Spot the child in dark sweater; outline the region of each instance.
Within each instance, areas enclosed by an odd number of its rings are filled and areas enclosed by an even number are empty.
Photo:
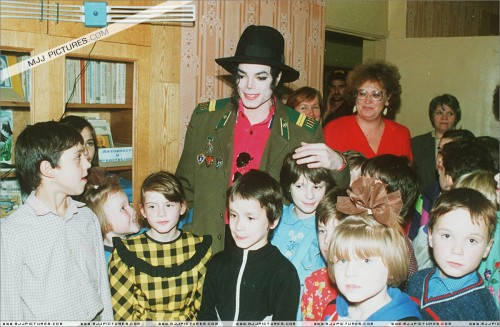
[[[256,170],[252,170],[237,179],[229,189],[227,195],[230,231],[237,246],[229,246],[222,252],[217,253],[208,264],[203,293],[203,298],[198,320],[202,321],[217,320],[234,322],[239,321],[260,321],[265,320],[290,321],[295,320],[299,301],[300,286],[297,271],[290,261],[284,257],[278,249],[269,243],[270,232],[277,226],[282,213],[283,202],[279,184],[269,174]]]
[[[408,293],[419,306],[419,310],[424,320],[475,321],[486,321],[490,320],[499,321],[499,312],[493,298],[486,288],[484,282],[477,269],[482,259],[487,257],[493,243],[493,236],[497,219],[495,206],[478,191],[466,188],[456,188],[448,191],[439,196],[430,214],[429,227],[429,242],[437,267],[424,269],[412,276],[408,284]]]

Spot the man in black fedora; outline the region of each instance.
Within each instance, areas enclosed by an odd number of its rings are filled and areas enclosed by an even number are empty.
[[[281,103],[274,94],[275,90],[279,83],[293,82],[298,79],[300,72],[284,64],[284,39],[280,32],[271,27],[250,25],[246,28],[241,36],[234,56],[216,59],[217,63],[232,74],[233,93],[232,97],[198,104],[193,113],[186,133],[185,144],[176,173],[183,184],[191,211],[183,229],[199,235],[210,234],[213,238],[213,253],[223,250],[225,242],[232,242],[232,238],[225,226],[229,221],[225,212],[226,202],[226,190],[238,177],[252,169],[257,169],[265,171],[278,180],[283,160],[287,154],[297,148],[295,158],[299,164],[308,164],[311,168],[322,167],[330,169],[338,186],[349,186],[349,170],[343,157],[325,145],[322,129],[315,120],[307,117]]]

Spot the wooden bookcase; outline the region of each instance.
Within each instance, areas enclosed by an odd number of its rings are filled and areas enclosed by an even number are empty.
[[[74,114],[82,116],[96,116],[109,122],[115,147],[124,146],[132,146],[133,142],[133,131],[134,125],[133,121],[134,101],[134,80],[135,62],[132,60],[125,60],[122,58],[117,58],[102,56],[92,56],[89,60],[89,56],[79,55],[67,55],[66,60],[76,60],[81,61],[84,68],[84,73],[80,76],[69,75],[69,73],[65,68],[65,84],[66,88],[65,97],[65,110],[66,114]],[[88,97],[90,85],[88,85],[89,79],[84,86],[76,82],[79,79],[84,79],[90,65],[86,65],[89,61],[102,64],[103,63],[114,65],[119,63],[125,65],[125,72],[123,84],[124,88],[124,95],[122,103],[116,103],[116,101],[106,101],[106,103],[90,103],[89,99],[83,99],[83,93],[78,103],[67,102],[69,97],[68,90],[72,90],[76,83],[80,89],[74,91],[79,92],[84,88]],[[123,177],[132,180],[132,165],[122,166],[107,167],[106,170],[113,171]],[[117,77],[107,79],[107,83],[118,83]],[[104,81],[99,82],[103,85]]]
[[[115,39],[108,42],[100,41],[77,50],[58,57],[31,69],[32,83],[31,101],[24,103],[1,102],[1,107],[8,106],[16,111],[14,115],[16,135],[20,133],[26,125],[49,120],[59,121],[63,114],[83,114],[91,112],[98,113],[100,117],[109,121],[111,126],[114,142],[132,146],[133,150],[132,164],[127,166],[111,167],[107,169],[115,172],[122,177],[132,180],[132,185],[135,204],[138,199],[137,195],[142,181],[151,171],[150,159],[151,153],[150,148],[151,140],[155,140],[154,135],[159,135],[152,132],[150,121],[158,121],[156,114],[153,118],[150,103],[150,93],[151,49],[148,45],[119,42]],[[73,58],[125,63],[126,67],[126,99],[124,104],[115,104],[111,103],[101,104],[66,104],[66,74],[65,67],[67,58]],[[0,27],[0,36],[2,40],[1,50],[26,53],[32,57],[71,41],[73,38],[50,34],[45,30],[20,31],[16,25],[12,30],[6,29],[3,23]],[[140,33],[133,37],[138,40],[145,40],[142,28]],[[78,25],[67,23],[67,31],[72,31],[72,27]],[[128,37],[130,33],[123,35]]]

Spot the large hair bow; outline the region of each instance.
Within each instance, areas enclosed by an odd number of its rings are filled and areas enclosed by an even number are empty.
[[[369,177],[360,177],[355,181],[347,191],[349,196],[339,196],[336,206],[338,211],[348,214],[358,214],[366,211],[374,217],[381,224],[391,227],[397,227],[401,219],[399,215],[403,205],[399,190],[388,194],[385,188],[385,184],[379,180]]]

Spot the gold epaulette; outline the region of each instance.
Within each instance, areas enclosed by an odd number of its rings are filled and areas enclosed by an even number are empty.
[[[231,98],[226,98],[222,99],[212,100],[211,101],[198,104],[197,108],[196,109],[196,113],[212,112],[225,108],[227,105],[231,100]]]
[[[286,107],[288,111],[288,114],[290,122],[295,124],[303,128],[308,130],[313,133],[315,132],[319,125],[319,122],[312,118],[308,117],[305,115],[298,112],[291,108],[287,107]]]

